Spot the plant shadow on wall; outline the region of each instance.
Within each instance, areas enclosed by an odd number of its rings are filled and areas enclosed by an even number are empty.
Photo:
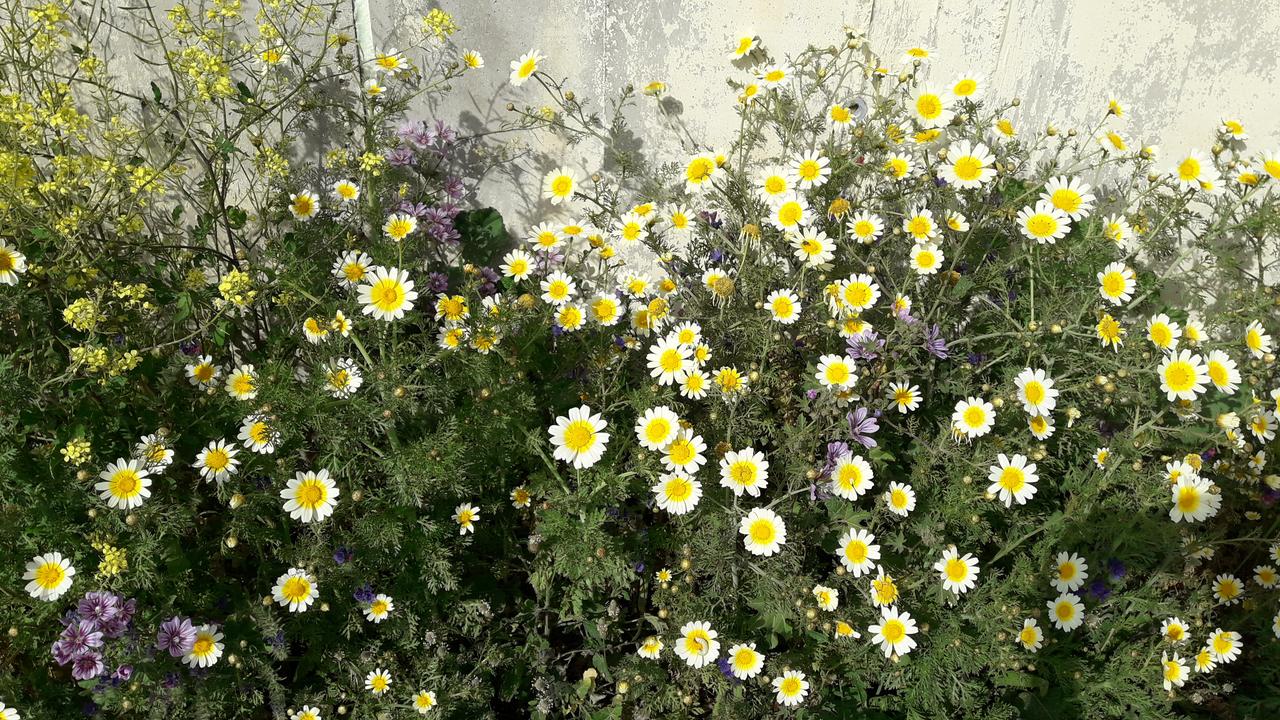
[[[1226,121],[1203,152],[1160,157],[1125,133],[1125,107],[1100,103],[1095,127],[1041,131],[971,75],[933,86],[920,80],[929,52],[884,59],[852,32],[838,45],[775,58],[756,36],[736,39],[733,86],[741,130],[725,148],[707,148],[689,133],[661,82],[596,106],[551,77],[556,61],[530,52],[510,63],[511,110],[480,109],[459,128],[405,114],[486,69],[485,59],[453,45],[458,28],[440,9],[423,14],[414,43],[358,62],[345,6],[266,2],[251,14],[229,1],[130,11],[148,78],[125,78],[102,49],[109,6],[0,3],[0,397],[0,540],[8,558],[0,569],[0,717],[219,717],[371,720],[397,716],[582,718],[863,717],[1269,717],[1277,714],[1280,561],[1276,264],[1280,155],[1250,148]],[[517,226],[472,201],[475,178],[515,167],[534,220]],[[678,163],[650,165],[637,118],[652,111],[690,153]],[[598,168],[536,156],[528,139],[599,151]],[[1178,305],[1165,299],[1173,282],[1190,289]]]

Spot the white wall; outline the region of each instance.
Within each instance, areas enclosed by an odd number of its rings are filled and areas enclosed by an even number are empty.
[[[483,53],[488,66],[466,82],[439,112],[448,120],[465,113],[497,118],[508,99],[540,104],[539,89],[507,87],[508,62],[530,48],[540,48],[548,58],[545,68],[585,97],[605,99],[626,84],[662,79],[683,106],[683,117],[696,135],[714,145],[727,139],[735,128],[732,92],[723,79],[744,76],[724,59],[732,36],[753,29],[776,56],[797,52],[807,45],[841,43],[845,24],[865,30],[872,44],[886,59],[894,60],[910,45],[923,44],[935,50],[934,72],[940,80],[966,68],[987,74],[995,97],[1021,96],[1020,119],[1038,124],[1051,120],[1064,129],[1095,115],[1111,95],[1126,101],[1131,112],[1127,133],[1172,152],[1186,147],[1208,148],[1221,118],[1230,115],[1244,121],[1255,150],[1280,144],[1280,79],[1277,75],[1280,29],[1280,0],[853,0],[846,2],[739,0],[445,0],[462,29],[456,40]],[[375,34],[389,39],[424,11],[419,0],[373,1]],[[636,127],[650,153],[670,160],[679,146],[664,140],[656,114],[648,113]],[[497,181],[482,188],[482,197],[508,213],[522,216],[522,202]],[[585,156],[584,170],[595,170]],[[554,156],[561,149],[541,148]]]

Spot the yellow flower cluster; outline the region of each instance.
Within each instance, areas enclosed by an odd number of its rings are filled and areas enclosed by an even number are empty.
[[[97,574],[99,578],[113,577],[119,575],[128,568],[127,554],[126,550],[102,541],[96,541],[91,544],[93,548],[102,554],[103,558],[100,562]]]
[[[257,291],[252,289],[252,279],[248,274],[238,269],[233,269],[221,277],[218,287],[219,292],[225,301],[238,307],[245,307],[253,303],[257,295]]]
[[[215,98],[225,98],[234,95],[236,91],[231,81],[228,64],[202,47],[186,47],[179,52],[170,54],[170,62],[175,69],[186,75],[200,100],[209,101]]]
[[[69,441],[60,451],[65,463],[72,465],[79,465],[89,461],[91,454],[91,444],[89,440],[82,438],[76,438]]]
[[[433,8],[427,15],[422,18],[422,26],[423,32],[434,37],[438,41],[444,40],[459,29],[450,14],[438,8]]]
[[[129,284],[117,282],[113,282],[112,289],[112,294],[117,298],[125,301],[128,306],[133,307],[140,306],[144,308],[149,308],[150,304],[146,301],[151,291],[148,285],[143,283]]]
[[[82,368],[90,374],[100,374],[104,375],[103,381],[110,377],[118,376],[135,368],[141,361],[141,354],[136,350],[128,350],[113,356],[105,348],[85,345],[71,348],[69,356],[73,368]]]
[[[87,297],[83,297],[76,300],[66,307],[63,312],[64,321],[79,331],[91,331],[105,318],[100,311],[96,301]]]
[[[263,174],[270,178],[283,178],[289,174],[288,160],[274,148],[267,146],[263,146],[256,151],[254,160],[257,167]]]
[[[385,157],[379,153],[367,152],[360,156],[360,166],[361,170],[374,176],[380,176],[385,163]]]

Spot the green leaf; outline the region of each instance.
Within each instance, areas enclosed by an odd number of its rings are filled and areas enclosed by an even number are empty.
[[[237,206],[226,209],[228,221],[231,228],[236,230],[241,229],[246,225],[248,216],[246,211]]]
[[[491,207],[477,210],[467,211],[459,214],[455,221],[455,226],[461,237],[462,257],[468,262],[479,265],[491,265],[508,246],[508,238],[503,219],[500,213]]]

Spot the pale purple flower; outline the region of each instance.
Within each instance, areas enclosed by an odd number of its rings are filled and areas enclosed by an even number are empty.
[[[95,678],[102,674],[104,670],[104,666],[101,655],[94,651],[89,651],[80,655],[74,659],[72,669],[72,676],[77,680],[86,680]]]
[[[167,651],[172,657],[180,657],[190,651],[196,641],[196,630],[189,619],[175,616],[161,625],[157,633],[156,648],[162,651]]]
[[[85,594],[77,606],[77,612],[80,618],[92,621],[97,624],[104,624],[116,617],[120,610],[119,606],[120,598],[114,594],[96,591],[92,591]]]
[[[866,448],[872,448],[877,446],[877,441],[870,436],[880,430],[877,418],[871,411],[864,407],[859,407],[847,416],[852,441],[860,444]]]
[[[64,645],[69,654],[76,656],[95,647],[100,647],[103,643],[103,633],[99,630],[95,622],[86,619],[80,621],[65,628],[58,642]]]
[[[941,337],[940,327],[936,324],[926,331],[923,346],[928,353],[939,359],[945,359],[949,357],[948,347],[945,339]]]
[[[885,347],[885,342],[874,329],[868,329],[847,339],[847,355],[855,360],[868,361],[877,359]]]

